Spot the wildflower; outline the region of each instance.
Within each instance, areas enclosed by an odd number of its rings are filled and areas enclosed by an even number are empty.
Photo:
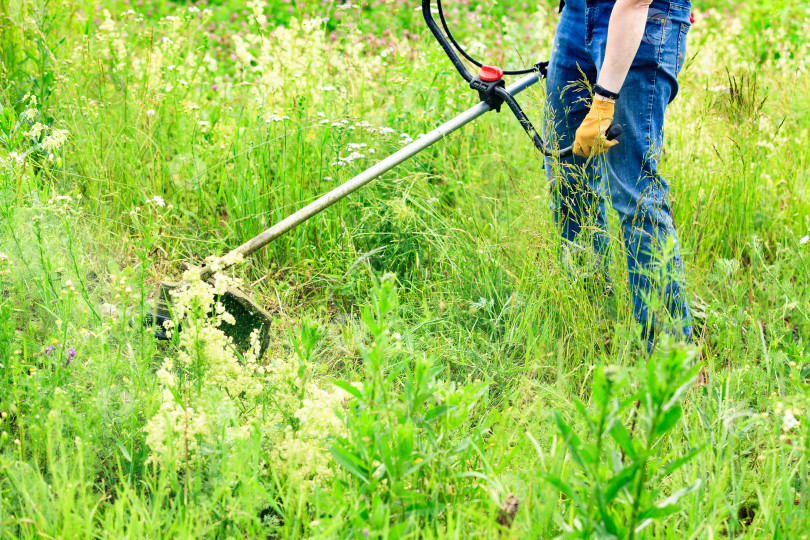
[[[331,165],[334,166],[336,165],[341,166],[350,163],[355,160],[365,158],[364,154],[357,152],[351,152],[348,156],[344,157],[338,157],[338,161],[332,163]]]
[[[809,241],[810,243],[810,236],[806,235],[800,239],[799,244],[802,245],[807,244]]]
[[[69,134],[68,130],[53,129],[50,134],[44,137],[41,143],[42,148],[48,151],[52,151],[62,147],[67,140]]]
[[[146,201],[148,203],[152,203],[156,205],[156,206],[163,207],[165,206],[165,202],[163,198],[161,196],[155,195],[153,198]]]
[[[71,362],[76,356],[76,352],[75,348],[69,348],[68,351],[68,357],[67,364],[68,366]]]
[[[33,109],[27,109],[23,114],[23,116],[29,120],[33,120],[34,119],[36,115],[36,111]]]
[[[46,347],[44,352],[48,355],[51,355],[56,348],[56,346],[55,345],[51,345],[47,347]]]
[[[151,117],[155,115],[155,111],[154,109],[150,109],[146,111],[146,115],[149,117]]]
[[[795,418],[794,411],[791,409],[786,409],[784,414],[783,421],[782,429],[784,432],[788,432],[800,426],[800,422]]]
[[[289,118],[288,116],[282,116],[278,114],[274,113],[267,117],[266,121],[267,123],[274,122],[280,122],[286,120],[290,119]]]
[[[38,122],[31,127],[29,131],[25,133],[25,136],[34,139],[38,139],[43,131],[47,130],[47,126],[46,126]]]

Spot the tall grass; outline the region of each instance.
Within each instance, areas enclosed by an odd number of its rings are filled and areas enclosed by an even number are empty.
[[[205,3],[13,0],[0,9],[0,537],[516,537],[801,537],[808,525],[808,406],[810,402],[810,241],[807,22],[802,2],[784,0],[754,4],[698,2],[679,96],[668,112],[663,170],[670,181],[697,337],[694,347],[666,341],[647,357],[632,315],[622,250],[611,253],[616,297],[593,297],[561,265],[543,164],[511,116],[489,114],[279,239],[232,272],[273,316],[270,346],[261,358],[231,348],[204,312],[216,299],[207,288],[190,296],[185,321],[169,342],[158,342],[139,323],[151,308],[157,285],[211,255],[218,256],[475,102],[425,30],[414,5],[397,1],[360,4],[260,2]],[[447,5],[449,21],[472,50],[507,66],[522,66],[548,56],[557,6],[536,5]],[[519,98],[539,122],[544,92],[537,86]]]

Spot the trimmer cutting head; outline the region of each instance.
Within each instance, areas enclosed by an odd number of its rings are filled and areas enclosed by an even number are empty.
[[[235,320],[233,325],[223,322],[219,328],[232,339],[235,346],[240,352],[246,352],[250,347],[250,336],[254,330],[259,329],[260,355],[265,351],[269,342],[269,330],[272,319],[272,315],[261,307],[242,291],[233,287],[229,287],[218,299]],[[155,311],[146,317],[145,326],[155,326],[154,336],[162,340],[169,340],[164,323],[172,319],[171,308],[171,292],[182,284],[178,282],[164,281],[160,286],[155,303]]]

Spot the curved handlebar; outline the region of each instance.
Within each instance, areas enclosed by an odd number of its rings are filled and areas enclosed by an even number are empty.
[[[500,103],[505,102],[513,113],[537,149],[545,156],[556,158],[564,158],[573,155],[573,147],[569,146],[559,150],[553,150],[549,148],[513,96],[500,81],[491,81],[486,90],[486,100],[496,111],[500,111]],[[478,88],[481,95],[482,90],[480,80],[470,73],[434,19],[431,10],[431,0],[422,0],[422,13],[427,25],[454,66],[464,80],[472,85],[478,83],[474,88]],[[613,140],[621,135],[622,129],[619,124],[612,124],[606,132],[606,140]],[[539,77],[544,77],[546,62],[542,62],[535,65]]]

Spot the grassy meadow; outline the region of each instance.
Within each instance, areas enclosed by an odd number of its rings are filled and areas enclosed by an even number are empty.
[[[558,256],[559,238],[549,208],[549,185],[538,154],[511,114],[487,114],[220,275],[216,287],[199,284],[180,290],[170,341],[157,341],[140,323],[151,310],[160,281],[181,278],[186,267],[219,256],[476,102],[428,32],[415,1],[371,0],[355,4],[308,0],[4,0],[0,5],[0,538],[806,538],[810,525],[810,37],[810,12],[802,0],[696,2],[679,96],[669,109],[662,169],[669,182],[696,331],[693,347],[663,338],[649,356],[634,322],[620,237],[610,253],[615,297],[592,296]],[[558,15],[554,3],[462,2],[447,4],[448,22],[473,54],[510,68],[547,59]],[[273,315],[267,347],[234,348],[222,331],[233,321],[217,307],[217,290],[238,284]],[[523,107],[539,126],[545,96],[540,84],[518,96]]]

